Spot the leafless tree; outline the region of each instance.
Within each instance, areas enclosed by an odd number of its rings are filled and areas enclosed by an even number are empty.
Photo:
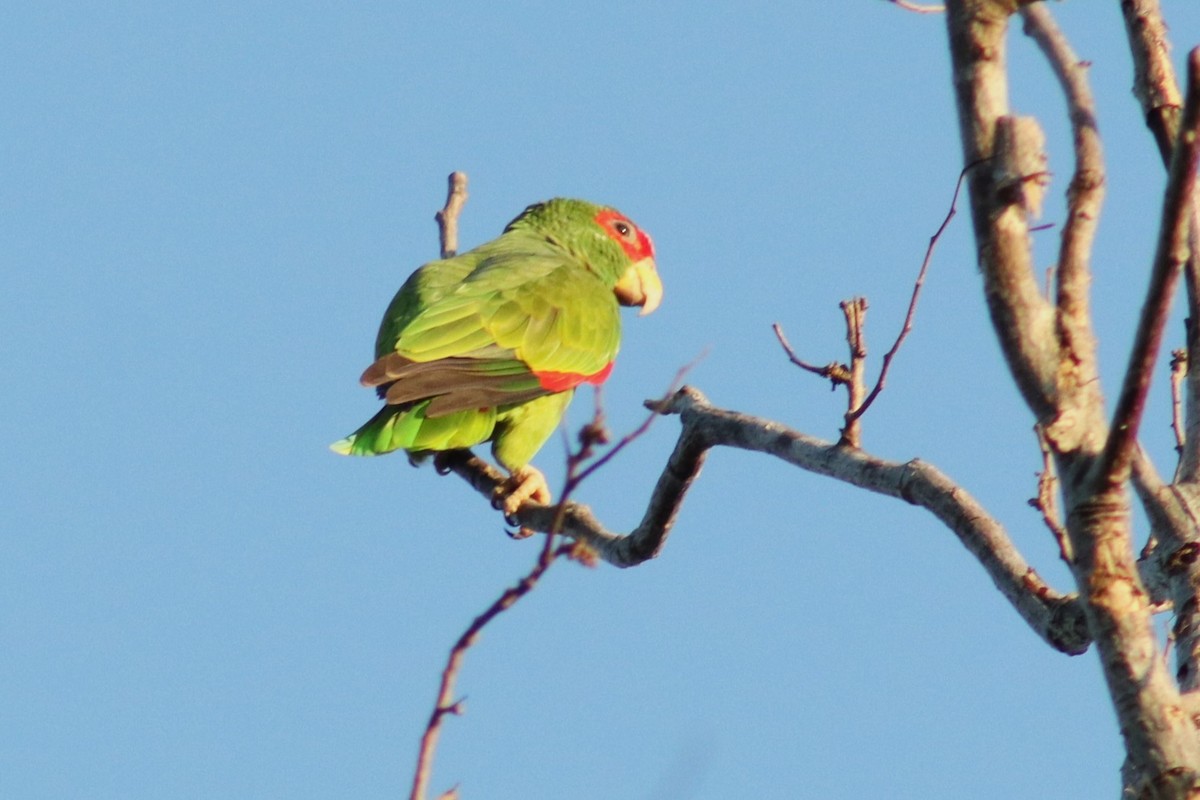
[[[995,333],[1014,382],[1033,416],[1045,464],[1034,500],[1074,577],[1074,590],[1056,590],[1022,557],[1002,524],[962,486],[926,461],[890,462],[861,449],[857,425],[882,386],[888,365],[911,323],[920,286],[919,279],[903,331],[883,361],[880,377],[869,390],[865,379],[864,301],[844,302],[850,362],[814,368],[798,359],[779,328],[775,331],[791,360],[848,389],[845,423],[839,442],[825,442],[767,419],[713,406],[698,389],[686,386],[648,405],[655,414],[678,416],[682,429],[638,527],[625,535],[608,531],[583,504],[523,505],[516,517],[523,529],[571,536],[601,560],[620,567],[632,567],[660,554],[687,492],[712,448],[732,447],[771,455],[804,470],[909,502],[931,512],[964,544],[1025,622],[1050,646],[1070,656],[1096,650],[1124,742],[1123,795],[1132,798],[1200,798],[1200,257],[1200,224],[1195,197],[1200,136],[1200,47],[1189,55],[1186,95],[1181,94],[1169,57],[1169,43],[1158,0],[1095,3],[1095,13],[1122,13],[1135,68],[1134,89],[1167,172],[1156,250],[1149,254],[1146,295],[1111,418],[1105,411],[1089,297],[1093,240],[1105,190],[1105,167],[1086,64],[1080,62],[1043,3],[1017,0],[947,0],[944,9],[893,1],[898,7],[945,14],[979,275]],[[1021,24],[1050,64],[1066,98],[1075,149],[1060,247],[1047,293],[1033,264],[1030,230],[1049,180],[1038,121],[1009,113],[1005,41],[1012,24]],[[1178,461],[1167,480],[1139,447],[1138,433],[1162,343],[1168,311],[1181,272],[1189,317],[1184,344],[1171,362]],[[460,452],[442,461],[488,498],[503,477],[481,460]],[[1174,673],[1165,659],[1152,617],[1173,614]],[[1131,519],[1133,497],[1145,510],[1152,529],[1139,541]]]

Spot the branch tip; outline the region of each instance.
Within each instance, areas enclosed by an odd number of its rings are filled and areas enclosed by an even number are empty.
[[[468,181],[466,173],[454,170],[448,177],[448,191],[445,206],[434,215],[439,227],[440,255],[444,259],[453,257],[458,251],[458,219],[468,198],[467,185]]]

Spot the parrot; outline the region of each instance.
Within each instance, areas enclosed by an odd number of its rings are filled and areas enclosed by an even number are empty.
[[[637,306],[644,317],[660,305],[663,293],[651,237],[617,209],[576,199],[557,198],[530,205],[506,226],[500,236],[465,253],[424,264],[408,277],[387,308],[377,335],[374,362],[362,373],[361,384],[375,389],[386,405],[355,432],[330,446],[339,454],[365,456],[405,450],[414,464],[441,451],[465,449],[490,441],[493,457],[509,474],[493,500],[510,518],[528,499],[548,505],[552,495],[544,475],[529,463],[558,426],[579,384],[601,385],[610,375],[621,340],[620,306]]]

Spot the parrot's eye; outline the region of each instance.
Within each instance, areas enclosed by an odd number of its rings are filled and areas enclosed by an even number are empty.
[[[632,229],[630,225],[623,221],[616,221],[614,224],[614,230],[623,237],[629,238]]]

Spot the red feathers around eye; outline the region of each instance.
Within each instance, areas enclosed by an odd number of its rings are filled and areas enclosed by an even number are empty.
[[[653,258],[654,250],[652,241],[648,234],[642,231],[630,220],[622,214],[614,209],[605,209],[598,213],[595,220],[613,240],[618,243],[633,261],[637,261],[647,257]]]

